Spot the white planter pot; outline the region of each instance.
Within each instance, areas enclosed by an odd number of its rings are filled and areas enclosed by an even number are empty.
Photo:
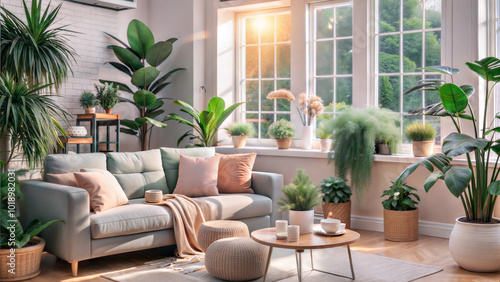
[[[85,136],[87,135],[87,131],[85,127],[83,126],[70,126],[65,130],[68,135],[71,136]]]
[[[303,234],[312,233],[313,229],[314,219],[314,210],[302,211],[296,211],[290,210],[289,213],[289,219],[290,225],[299,225],[300,227],[300,234]]]
[[[483,224],[462,222],[457,218],[450,237],[449,242],[450,254],[459,266],[467,270],[477,272],[495,272],[500,270],[500,224]]]
[[[302,149],[309,150],[312,148],[313,133],[313,129],[312,126],[303,126],[302,129]]]
[[[333,141],[332,139],[321,139],[320,142],[321,151],[329,151],[331,150],[331,146]]]

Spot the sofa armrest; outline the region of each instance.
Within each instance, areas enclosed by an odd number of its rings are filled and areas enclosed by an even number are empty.
[[[283,175],[274,173],[258,172],[252,172],[252,187],[255,193],[269,197],[272,201],[272,208],[271,221],[270,223],[273,227],[278,214],[278,210],[279,208],[277,203],[281,195],[281,188],[283,187],[284,183]]]
[[[63,219],[66,223],[57,222],[48,227],[39,235],[46,240],[45,250],[50,253],[71,263],[90,258],[91,254],[90,213],[90,205],[88,192],[80,188],[61,185],[39,181],[26,181],[21,184],[21,190],[24,195],[24,200],[20,201],[20,218],[23,224],[26,224],[35,218],[45,222],[56,219]]]

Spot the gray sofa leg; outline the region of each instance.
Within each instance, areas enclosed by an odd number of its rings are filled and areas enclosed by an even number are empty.
[[[76,278],[78,271],[78,261],[74,262],[71,263],[72,272],[73,276],[75,276]]]

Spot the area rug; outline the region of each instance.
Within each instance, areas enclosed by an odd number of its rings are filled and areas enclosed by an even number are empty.
[[[413,263],[395,259],[352,251],[352,255],[356,281],[378,281],[391,282],[412,281],[444,270],[439,267]],[[204,269],[202,261],[181,265],[173,269],[164,266],[173,261],[172,257],[167,259],[150,262],[143,266],[133,269],[101,275],[103,277],[113,281],[121,282],[190,281],[222,281],[213,277]],[[351,276],[346,247],[339,247],[330,249],[313,250],[314,268],[346,276]],[[293,250],[274,248],[267,281],[297,281],[297,275],[295,255]],[[331,275],[316,271],[311,271],[310,253],[307,251],[302,254],[302,260],[303,280],[308,281],[352,281],[349,279]],[[263,281],[261,277],[253,281]]]

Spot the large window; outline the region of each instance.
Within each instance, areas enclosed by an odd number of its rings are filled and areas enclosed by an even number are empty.
[[[285,89],[290,90],[290,50],[291,28],[291,16],[289,11],[277,11],[271,12],[267,11],[263,13],[239,14],[239,57],[240,61],[239,76],[239,87],[240,97],[244,98],[244,116],[247,123],[254,123],[257,130],[256,138],[269,138],[267,131],[270,124],[279,119],[291,120],[291,103],[282,99],[266,100],[268,93],[278,89]]]
[[[440,119],[436,117],[427,117],[407,115],[408,112],[440,101],[438,93],[421,91],[406,95],[402,94],[424,78],[441,78],[436,74],[424,71],[422,67],[441,65],[441,0],[377,0],[375,18],[375,59],[378,106],[390,109],[401,114],[401,128],[416,120],[431,123],[440,133]],[[435,139],[440,140],[439,134]]]

